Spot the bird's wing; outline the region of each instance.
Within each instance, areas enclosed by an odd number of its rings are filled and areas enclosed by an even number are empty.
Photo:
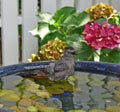
[[[45,71],[49,73],[49,74],[53,74],[54,72],[55,63],[50,63],[45,69]]]
[[[60,60],[55,63],[54,71],[56,72],[63,71],[69,69],[68,65],[62,60]]]

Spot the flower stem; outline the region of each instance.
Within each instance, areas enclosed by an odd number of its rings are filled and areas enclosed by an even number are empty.
[[[96,52],[94,54],[94,61],[99,62],[100,60],[100,54],[101,50],[96,50]]]

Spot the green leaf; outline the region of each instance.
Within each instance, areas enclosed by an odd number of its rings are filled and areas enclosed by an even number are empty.
[[[41,39],[45,38],[43,37],[49,33],[48,23],[42,22],[43,23],[39,23],[33,30],[29,31],[33,36],[40,37]]]
[[[93,60],[93,56],[95,55],[93,55],[95,51],[89,46],[87,44],[83,39],[83,36],[78,34],[74,34],[70,36],[69,39],[66,40],[67,44],[70,46],[72,46],[77,50],[78,54],[78,56],[77,54],[75,58],[77,59],[75,60],[79,60],[92,61]]]
[[[54,25],[50,24],[49,25],[49,30],[52,31],[56,31],[57,29]]]
[[[81,27],[73,27],[69,30],[68,34],[70,35],[75,34],[83,35],[82,34],[84,30],[84,26],[79,26]]]
[[[116,25],[120,26],[120,17],[118,16],[116,17],[115,17],[109,20],[109,23],[112,24],[118,24]]]
[[[60,38],[58,39],[63,40],[65,41],[65,37],[61,34],[59,32],[55,31],[56,32],[52,32],[46,35],[42,41],[41,40],[40,46],[41,46],[47,43],[48,41],[53,40],[56,38]]]
[[[78,51],[79,53],[76,57],[77,60],[89,61],[93,61],[94,59],[94,53],[95,51],[89,46],[88,45],[86,42],[82,42],[80,43],[81,45],[79,49],[78,47]]]
[[[46,13],[41,12],[37,15],[41,22],[44,22],[49,23],[49,22],[52,18],[52,14],[48,13],[44,12]]]
[[[81,42],[83,37],[81,36],[83,35],[75,34],[71,34],[73,35],[69,35],[69,37],[65,40],[69,43],[70,42]]]
[[[111,50],[105,49],[107,50],[102,50],[102,53],[100,57],[100,60],[106,62],[119,63],[120,63],[120,49]]]
[[[101,18],[99,19],[95,22],[100,22],[98,23],[102,24],[106,21],[108,20],[105,18]]]
[[[64,22],[65,25],[69,25],[82,26],[89,22],[90,20],[90,15],[86,12],[84,11],[80,13],[75,13],[68,17]]]
[[[118,15],[120,18],[120,12],[119,10]]]
[[[56,26],[59,26],[62,22],[63,24],[63,22],[67,17],[76,12],[76,9],[73,7],[64,7],[62,8],[57,11],[56,12],[53,17],[53,18],[55,21]]]

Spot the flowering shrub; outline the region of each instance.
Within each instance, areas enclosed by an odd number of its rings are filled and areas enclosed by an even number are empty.
[[[120,13],[117,12],[113,7],[108,4],[99,3],[91,7],[86,11],[81,12],[77,12],[75,8],[73,7],[64,7],[56,11],[54,15],[47,13],[40,13],[38,16],[40,20],[40,23],[36,25],[36,27],[30,32],[36,37],[40,39],[39,44],[40,50],[44,46],[51,41],[55,40],[57,38],[66,43],[66,45],[74,47],[78,52],[78,55],[76,56],[76,60],[95,61],[96,54],[99,58],[98,62],[99,61],[109,62],[116,63],[120,63],[120,51],[119,47],[120,43]],[[54,55],[50,55],[50,59],[56,59]],[[53,49],[49,49],[49,53],[53,51]],[[43,56],[39,55],[39,59]],[[44,48],[47,49],[47,47]]]
[[[83,34],[84,34],[84,38],[88,43],[88,44],[96,50],[100,50],[104,48],[110,49],[114,49],[119,47],[120,41],[120,27],[115,24],[109,24],[108,21],[106,21],[102,24],[98,23],[100,22],[88,23],[86,24],[85,27]]]
[[[38,53],[34,54],[33,53],[30,59],[27,60],[30,62],[40,61],[53,60],[59,60],[63,54],[64,50],[67,45],[66,42],[61,41],[61,40],[57,38],[54,40],[50,41],[46,44],[42,46]]]
[[[91,7],[87,9],[87,11],[90,15],[92,21],[94,21],[98,19],[103,18],[110,19],[116,17],[118,15],[116,10],[111,6],[108,4],[99,3],[99,4],[94,5]]]

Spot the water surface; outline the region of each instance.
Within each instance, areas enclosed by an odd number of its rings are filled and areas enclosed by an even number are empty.
[[[70,77],[69,78],[68,80],[58,81],[52,81],[45,77],[39,78],[23,78],[20,76],[14,74],[9,76],[3,77],[0,80],[0,108],[10,109],[11,110],[15,110],[18,112],[26,112],[30,109],[36,109],[36,112],[72,112],[72,110],[82,110],[85,112],[93,112],[91,111],[97,112],[101,110],[101,112],[106,110],[106,112],[120,112],[120,83],[119,78],[110,76],[108,77],[104,75],[81,72],[76,71],[74,75]],[[117,109],[118,111],[114,110]]]

